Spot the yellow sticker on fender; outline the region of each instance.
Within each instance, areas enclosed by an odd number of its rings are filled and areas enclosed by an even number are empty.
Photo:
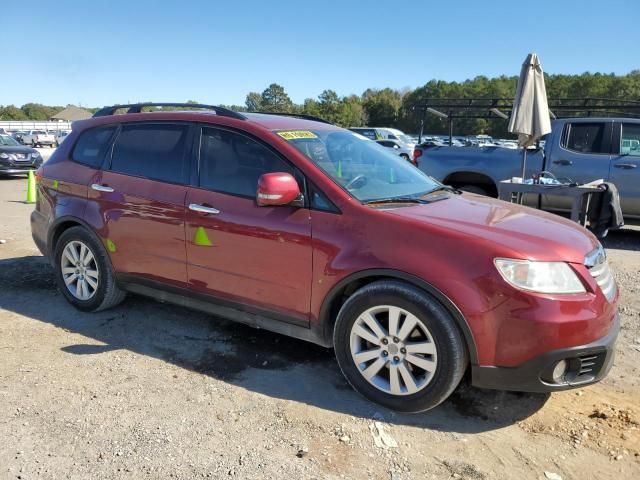
[[[297,130],[292,131],[284,131],[276,132],[277,134],[286,140],[307,139],[312,139],[319,138],[313,132],[309,131]]]

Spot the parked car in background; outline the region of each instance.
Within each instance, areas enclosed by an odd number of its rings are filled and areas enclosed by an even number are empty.
[[[374,141],[379,140],[385,138],[381,131],[375,128],[365,127],[353,127],[348,129],[351,131],[357,133],[369,139]]]
[[[69,135],[70,131],[62,130],[56,132],[55,137],[55,146],[59,146],[65,138]]]
[[[527,179],[544,169],[558,179],[573,183],[586,183],[600,179],[614,183],[618,188],[623,215],[626,223],[640,223],[640,150],[635,146],[640,144],[640,120],[620,118],[575,118],[555,120],[552,124],[552,132],[545,137],[544,148],[527,150]],[[417,147],[414,154],[420,169],[445,184],[494,197],[498,196],[498,185],[501,180],[520,177],[523,154],[522,149],[514,150],[503,148],[469,148],[452,151],[448,149],[421,149]],[[567,212],[571,210],[570,199],[549,193],[541,197],[541,208],[550,211]],[[524,200],[531,205],[537,204],[538,196],[526,195]]]
[[[31,130],[22,135],[22,143],[26,145],[30,145],[34,147],[47,145],[48,146],[53,146],[56,141],[54,135],[44,130]]]
[[[619,325],[617,288],[598,239],[575,223],[547,213],[477,195],[463,194],[432,179],[388,150],[332,124],[278,114],[240,113],[213,106],[215,112],[175,111],[140,113],[147,104],[128,106],[129,114],[113,115],[122,106],[106,107],[92,119],[75,122],[71,134],[36,173],[38,193],[30,224],[36,245],[50,260],[60,292],[73,306],[84,311],[99,311],[120,304],[128,291],[211,312],[234,320],[334,348],[339,366],[351,385],[366,398],[396,410],[412,412],[433,408],[447,398],[468,371],[472,384],[490,388],[541,392],[581,387],[601,380],[611,368]]]
[[[380,140],[385,139],[397,141],[410,148],[415,147],[415,140],[410,136],[405,134],[401,131],[396,129],[383,127],[353,127],[348,130],[358,133],[372,140]]]
[[[33,148],[21,145],[13,137],[4,134],[0,134],[0,175],[11,175],[28,173],[29,170],[34,170],[38,168],[42,165],[43,160],[39,152]]]
[[[377,130],[381,131],[384,138],[397,141],[405,145],[415,147],[415,143],[412,137],[397,129],[393,128],[378,128]]]
[[[12,132],[11,136],[17,141],[22,144],[22,137],[28,132],[22,131],[14,131],[16,132]]]
[[[388,148],[393,149],[393,152],[406,160],[412,162],[413,151],[414,149],[396,140],[377,140],[376,142],[381,145]]]
[[[517,141],[513,140],[495,140],[494,143],[498,146],[503,148],[514,149],[518,149],[518,145]]]

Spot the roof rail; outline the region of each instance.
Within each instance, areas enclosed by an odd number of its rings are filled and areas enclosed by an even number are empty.
[[[216,115],[228,117],[242,120],[246,120],[245,116],[239,113],[223,107],[192,103],[138,103],[134,104],[127,104],[108,106],[103,107],[94,114],[93,117],[109,116],[114,114],[116,110],[127,108],[127,113],[141,113],[143,108],[148,107],[179,107],[203,109],[215,111]]]
[[[327,124],[333,124],[333,123],[316,116],[295,113],[277,112],[252,111],[246,113],[252,113],[269,115],[280,116],[285,116],[299,118],[319,122]]]

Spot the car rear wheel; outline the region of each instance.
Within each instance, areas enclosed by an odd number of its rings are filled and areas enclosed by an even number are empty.
[[[337,359],[343,373],[354,389],[370,400],[394,410],[405,412],[419,412],[433,408],[446,399],[458,385],[464,374],[468,361],[468,357],[464,342],[453,318],[439,302],[420,289],[398,281],[391,280],[374,282],[360,289],[348,299],[340,310],[334,330],[334,345]]]
[[[58,287],[68,301],[77,308],[84,311],[97,311],[110,308],[120,303],[125,298],[125,293],[117,287],[107,252],[97,239],[83,227],[73,227],[63,232],[55,246],[55,274]]]

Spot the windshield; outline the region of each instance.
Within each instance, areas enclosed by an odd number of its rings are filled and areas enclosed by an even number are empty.
[[[20,144],[15,140],[11,137],[7,135],[0,135],[0,145],[7,146],[19,146]]]
[[[275,132],[290,143],[311,160],[335,181],[361,202],[365,202],[393,198],[408,197],[417,198],[437,188],[441,185],[408,162],[388,149],[360,135],[345,130],[315,131],[296,131],[281,131]]]

